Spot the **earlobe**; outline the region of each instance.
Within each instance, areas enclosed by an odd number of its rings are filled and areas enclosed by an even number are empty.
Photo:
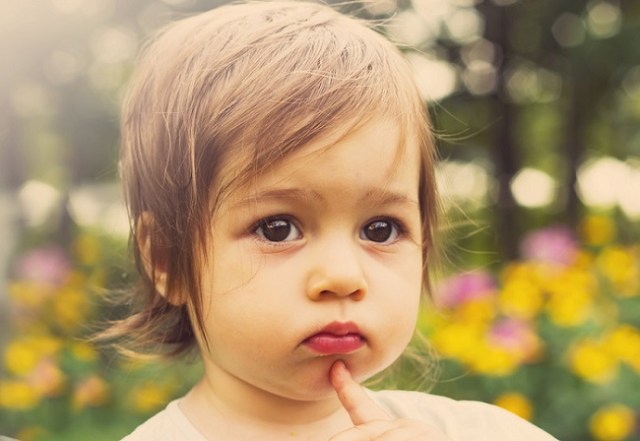
[[[157,293],[163,297],[169,302],[175,305],[182,304],[176,299],[169,299],[167,293],[167,270],[166,257],[153,243],[154,239],[159,240],[154,233],[155,227],[155,222],[151,213],[147,212],[143,212],[138,218],[136,223],[135,236],[136,245],[139,251],[140,261],[147,276],[154,286]]]

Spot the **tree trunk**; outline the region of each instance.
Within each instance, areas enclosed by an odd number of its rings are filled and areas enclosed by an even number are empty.
[[[506,88],[506,72],[511,56],[509,40],[509,25],[511,8],[498,6],[490,2],[483,2],[478,8],[484,14],[486,22],[486,38],[501,48],[503,54],[501,63],[498,67],[498,83],[495,94],[492,98],[494,113],[498,119],[494,129],[495,144],[492,154],[496,172],[498,191],[494,224],[499,248],[503,257],[510,259],[517,257],[518,253],[518,241],[520,234],[520,227],[518,221],[518,208],[510,188],[510,183],[519,168],[519,159],[514,134],[517,111],[516,107],[509,99]]]

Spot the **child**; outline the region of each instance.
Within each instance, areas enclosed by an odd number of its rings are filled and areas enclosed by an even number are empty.
[[[550,436],[507,412],[482,403],[461,402],[416,392],[371,392],[358,383],[385,369],[401,355],[412,336],[432,248],[437,208],[434,175],[434,147],[424,106],[405,61],[392,44],[362,24],[321,5],[301,2],[268,2],[225,6],[172,24],[147,49],[135,73],[123,110],[121,170],[134,231],[133,243],[142,280],[138,312],[114,327],[110,336],[133,336],[132,342],[174,357],[197,346],[204,366],[204,377],[191,391],[135,430],[126,440],[250,440],[379,441],[552,440]]]

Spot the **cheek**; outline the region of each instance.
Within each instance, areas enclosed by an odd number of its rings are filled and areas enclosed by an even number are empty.
[[[261,334],[260,330],[288,315],[287,309],[281,306],[288,291],[283,290],[283,281],[288,279],[283,272],[265,270],[268,263],[265,257],[251,252],[246,248],[251,245],[236,243],[217,249],[212,264],[207,267],[207,273],[203,275],[203,294],[205,301],[205,321],[208,333],[215,339],[217,334],[224,334],[224,339],[239,340],[250,340]],[[294,284],[293,280],[289,280],[290,284]]]
[[[219,340],[220,334],[232,335],[231,329],[236,317],[241,317],[250,305],[245,294],[247,290],[253,290],[255,276],[258,272],[259,262],[253,260],[244,253],[241,246],[234,244],[221,244],[219,240],[218,246],[214,247],[208,263],[203,266],[201,285],[203,304],[203,314],[207,335],[210,341]]]
[[[209,266],[209,270],[208,274],[209,278],[208,284],[212,289],[215,294],[220,294],[229,293],[243,289],[251,284],[263,263],[263,261],[248,251],[247,246],[240,242],[235,242],[223,247],[219,247],[214,250],[213,262]]]
[[[369,274],[369,288],[371,296],[375,298],[384,299],[380,306],[388,310],[388,319],[393,320],[406,317],[417,311],[422,288],[422,272],[420,255],[413,251],[391,258],[386,257],[377,261],[375,265],[371,266]]]
[[[377,277],[384,274],[387,280],[385,284],[398,287],[396,291],[400,290],[400,296],[408,298],[419,297],[422,287],[423,279],[422,251],[418,246],[411,244],[407,250],[391,258],[386,258],[379,261],[377,267],[372,276]]]
[[[388,281],[385,291],[389,295],[388,302],[388,319],[396,322],[398,331],[400,338],[405,338],[408,334],[410,337],[413,333],[417,318],[423,287],[422,268],[421,251],[417,249],[413,253],[404,256],[406,258],[394,263],[394,272],[395,276]]]

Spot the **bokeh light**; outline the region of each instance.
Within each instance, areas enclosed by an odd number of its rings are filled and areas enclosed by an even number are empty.
[[[548,206],[554,201],[556,194],[556,188],[557,184],[551,176],[543,171],[531,168],[523,168],[516,174],[511,183],[511,189],[517,203],[524,207],[533,208],[539,208]]]

